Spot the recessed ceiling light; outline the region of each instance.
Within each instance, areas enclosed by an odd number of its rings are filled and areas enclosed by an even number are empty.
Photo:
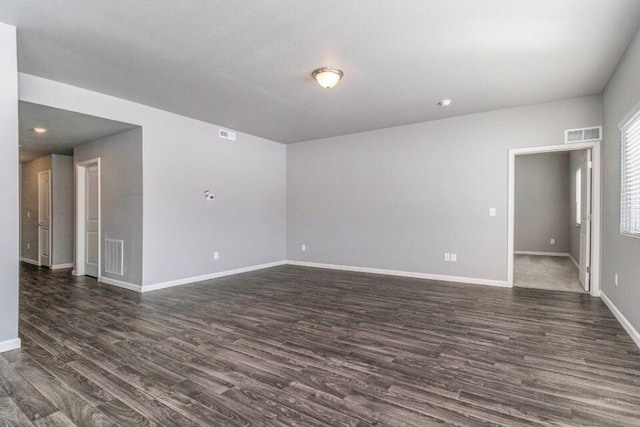
[[[324,88],[329,89],[335,87],[343,76],[343,72],[337,69],[326,67],[322,67],[324,68],[319,68],[313,71],[312,75],[320,85]]]
[[[452,100],[448,99],[444,99],[437,103],[442,107],[448,107],[452,104]]]
[[[47,129],[45,128],[40,127],[36,127],[32,129],[34,130],[33,131],[37,133],[43,133],[47,132]]]

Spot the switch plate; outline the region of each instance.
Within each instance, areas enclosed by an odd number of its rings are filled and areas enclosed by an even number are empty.
[[[445,253],[444,256],[444,260],[446,261],[450,261],[451,257],[450,259],[450,253]]]
[[[555,245],[555,239],[551,238],[553,239],[550,239],[550,243],[551,245]]]
[[[30,249],[31,247],[30,243],[27,243],[27,249]],[[617,282],[616,283],[617,285]]]
[[[306,244],[302,244],[301,247],[301,251],[304,251],[302,252],[306,251]]]
[[[451,261],[453,262],[457,262],[457,254],[453,253],[451,255]]]
[[[618,277],[618,273],[615,273],[614,278],[615,286],[617,287],[619,284]]]
[[[214,260],[218,260],[219,258],[219,253],[220,252],[216,251],[214,253]]]
[[[489,211],[489,215],[493,217],[497,216],[496,215],[496,208],[490,208]]]
[[[31,212],[27,212],[27,218],[31,218]]]

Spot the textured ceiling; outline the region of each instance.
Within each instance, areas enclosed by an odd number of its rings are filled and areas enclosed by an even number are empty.
[[[73,147],[80,144],[125,131],[137,126],[106,119],[25,102],[19,102],[19,124],[20,162],[26,162],[50,154],[56,154],[73,155]],[[32,130],[38,126],[47,129],[47,133],[39,134]]]
[[[101,0],[1,0],[0,21],[18,26],[19,66],[21,71],[120,97],[285,143],[386,127],[520,105],[601,93],[640,22],[640,0],[321,0],[311,1],[289,0],[143,0],[114,2]],[[322,66],[336,66],[345,72],[344,80],[333,90],[323,90],[309,77],[312,69]],[[448,110],[437,107],[436,103],[445,96],[455,102]]]

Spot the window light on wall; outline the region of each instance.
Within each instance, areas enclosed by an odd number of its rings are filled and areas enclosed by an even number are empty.
[[[636,110],[634,114],[628,120],[624,121],[620,128],[621,134],[621,216],[620,221],[622,234],[640,238],[640,111]]]

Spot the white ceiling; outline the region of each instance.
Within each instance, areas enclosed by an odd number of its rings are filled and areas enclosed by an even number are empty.
[[[131,129],[137,126],[106,119],[26,102],[19,102],[19,128],[20,162],[26,162],[50,154],[72,155],[74,146]],[[47,133],[39,134],[32,130],[38,126],[47,129]]]
[[[124,98],[282,142],[287,143],[520,105],[601,93],[640,22],[640,1],[636,0],[295,0],[188,0],[142,0],[117,2],[97,0],[1,0],[0,21],[18,26],[19,66],[21,71]],[[345,72],[343,80],[334,90],[323,90],[309,77],[312,69],[322,66],[336,66]],[[437,107],[437,102],[446,96],[455,102],[448,110]]]

